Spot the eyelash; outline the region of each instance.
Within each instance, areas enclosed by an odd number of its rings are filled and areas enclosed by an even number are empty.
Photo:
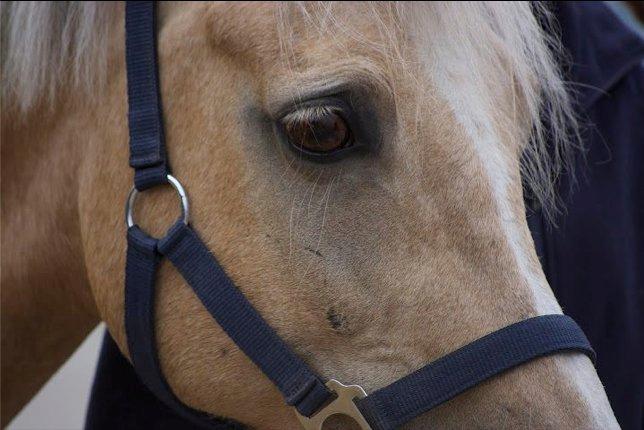
[[[292,124],[301,123],[307,124],[328,114],[337,114],[341,116],[341,112],[338,108],[326,105],[318,105],[314,106],[308,106],[291,112],[284,116],[281,121],[285,124],[285,128]]]

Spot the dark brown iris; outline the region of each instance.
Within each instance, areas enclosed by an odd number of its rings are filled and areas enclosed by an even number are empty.
[[[329,153],[350,146],[351,142],[350,130],[344,119],[339,114],[328,108],[322,107],[315,107],[306,109],[287,115],[283,120],[285,133],[287,138],[292,145],[310,152],[317,153]]]

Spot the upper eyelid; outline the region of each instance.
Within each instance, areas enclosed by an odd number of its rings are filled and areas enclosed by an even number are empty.
[[[363,80],[357,79],[341,79],[318,80],[295,87],[291,85],[289,90],[283,89],[279,91],[269,91],[266,95],[266,111],[269,117],[274,120],[282,117],[289,112],[300,106],[305,106],[318,103],[325,100],[340,100],[345,99],[345,105],[348,106],[346,102],[350,100],[353,94],[358,94],[363,93],[366,87],[361,84]]]
[[[310,122],[313,120],[329,114],[337,114],[342,115],[342,110],[337,106],[322,104],[315,104],[317,105],[302,106],[298,107],[282,116],[279,120],[285,124],[294,123],[305,123]]]
[[[332,94],[322,95],[321,96],[304,100],[294,101],[286,105],[282,106],[280,110],[275,114],[274,118],[279,121],[291,114],[310,108],[323,107],[333,109],[337,113],[349,112],[351,108],[344,95],[340,93],[336,93]]]
[[[273,119],[278,118],[278,114],[286,108],[297,104],[302,101],[321,98],[335,94],[357,94],[373,100],[382,100],[382,105],[390,105],[394,101],[390,98],[394,93],[387,71],[382,69],[379,64],[362,59],[357,63],[352,61],[335,63],[327,65],[323,68],[318,67],[293,74],[282,74],[271,78],[264,90],[263,101],[265,112]]]

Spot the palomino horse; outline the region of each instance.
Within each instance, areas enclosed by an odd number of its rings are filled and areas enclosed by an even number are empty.
[[[575,125],[566,92],[550,51],[557,43],[543,29],[548,13],[531,4],[383,3],[170,3],[161,5],[158,26],[160,74],[170,160],[193,200],[192,221],[234,281],[280,336],[321,375],[361,384],[368,393],[487,333],[530,316],[561,312],[540,268],[525,220],[523,185],[551,213],[557,209],[552,187],[573,149]],[[2,420],[10,419],[101,318],[126,356],[123,288],[125,233],[122,207],[132,180],[127,163],[127,115],[122,3],[94,2],[18,2],[3,6],[2,219]],[[262,429],[298,428],[297,420],[271,384],[218,327],[177,273],[166,263],[160,271],[156,329],[162,368],[175,394],[187,405]],[[583,354],[567,353],[538,359],[491,379],[409,424],[407,428],[618,428],[593,364]],[[175,200],[166,190],[145,192],[138,216],[147,230],[160,236],[176,215]]]

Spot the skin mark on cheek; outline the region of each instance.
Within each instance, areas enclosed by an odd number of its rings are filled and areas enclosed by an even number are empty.
[[[348,327],[347,320],[345,316],[338,312],[332,307],[327,310],[326,318],[332,329],[339,332],[343,332],[347,331]]]
[[[317,250],[311,247],[308,247],[308,246],[304,248],[305,250],[310,252],[314,254],[319,257],[323,257],[323,255]]]

